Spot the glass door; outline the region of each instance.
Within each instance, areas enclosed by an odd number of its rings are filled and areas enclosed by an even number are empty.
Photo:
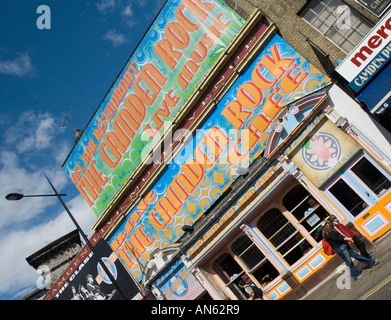
[[[369,189],[374,193],[376,197],[381,198],[391,187],[391,181],[377,168],[366,158],[362,157],[351,169],[351,170],[366,186]]]
[[[360,186],[355,186],[351,185],[349,181],[345,181],[344,177],[339,178],[328,190],[343,206],[351,215],[355,217],[357,216],[370,206],[374,205],[376,203],[376,199],[370,195],[368,191],[364,188],[360,188]]]
[[[354,161],[327,189],[330,194],[338,200],[346,210],[354,217],[356,217],[365,212],[367,208],[376,204],[382,196],[386,194],[391,187],[391,182],[389,176],[384,173],[369,160],[365,156],[361,156],[358,160]]]
[[[391,178],[389,174],[367,156],[363,154],[352,162],[326,187],[325,192],[334,200],[337,205],[351,216],[353,221],[355,221],[357,226],[363,228],[364,233],[371,239],[376,238],[378,232],[388,226],[388,230],[391,224],[391,217],[390,213],[387,209],[388,198],[391,198]]]

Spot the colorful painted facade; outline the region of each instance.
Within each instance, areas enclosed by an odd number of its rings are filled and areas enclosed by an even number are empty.
[[[128,219],[122,223],[108,240],[117,254],[137,281],[141,280],[142,266],[149,261],[151,252],[158,247],[162,248],[179,240],[183,233],[182,226],[193,225],[233,183],[239,177],[238,168],[246,168],[264,152],[269,137],[287,103],[321,88],[329,83],[329,79],[305,60],[282,39],[278,35],[274,35],[267,44],[228,91],[202,126],[198,128],[196,134],[171,161],[164,172],[147,194],[128,215]]]
[[[152,292],[156,299],[176,300],[181,299],[245,299],[249,297],[238,285],[240,279],[263,290],[264,299],[272,300],[289,298],[333,259],[322,251],[320,223],[332,214],[344,224],[357,230],[368,242],[375,241],[391,229],[391,139],[361,106],[322,72],[302,56],[278,33],[276,26],[263,24],[259,11],[243,24],[241,42],[220,56],[213,67],[218,68],[207,88],[197,96],[188,98],[193,102],[182,117],[180,109],[175,117],[181,116],[175,128],[180,135],[172,141],[169,152],[163,149],[159,163],[143,167],[132,182],[129,175],[105,206],[101,206],[102,215],[96,224],[96,240],[104,237],[144,294]]]
[[[321,244],[320,224],[328,215],[334,215],[344,224],[350,224],[369,240],[374,241],[391,228],[391,170],[389,158],[371,143],[365,135],[353,124],[339,114],[331,105],[337,104],[340,99],[334,101],[336,91],[340,95],[346,95],[337,88],[332,88],[333,95],[326,91],[317,97],[310,97],[298,103],[297,114],[286,113],[282,124],[283,128],[277,128],[274,148],[278,148],[285,139],[291,135],[289,123],[293,117],[300,118],[310,111],[313,115],[312,119],[304,125],[304,131],[291,137],[288,146],[273,153],[279,156],[248,190],[236,204],[189,249],[185,260],[189,269],[193,268],[202,283],[207,283],[211,295],[218,299],[224,299],[226,295],[233,299],[243,299],[245,296],[238,286],[239,279],[254,283],[263,289],[265,299],[280,299],[293,290],[324,266],[331,258],[324,253]],[[314,170],[324,172],[319,176],[310,176]],[[358,107],[354,101],[350,99],[351,107]],[[220,228],[227,220],[229,223]]]

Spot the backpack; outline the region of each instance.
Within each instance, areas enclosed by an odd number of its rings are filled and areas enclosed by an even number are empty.
[[[324,251],[326,255],[330,256],[335,254],[334,250],[333,249],[328,242],[324,239],[322,239],[322,243],[323,251]]]

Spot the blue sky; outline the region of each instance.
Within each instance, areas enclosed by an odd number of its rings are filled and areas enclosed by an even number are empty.
[[[91,1],[75,0],[0,0],[0,170],[0,300],[18,299],[35,289],[39,275],[24,259],[49,243],[75,229],[70,219],[55,198],[28,198],[15,202],[5,200],[5,195],[11,192],[20,192],[26,194],[38,194],[53,193],[43,174],[48,176],[59,192],[68,194],[64,200],[85,232],[92,236],[91,226],[96,218],[61,166],[74,144],[73,128],[84,129],[94,112],[165,1],[161,0],[95,0]],[[36,13],[39,5],[47,5],[50,9],[50,29],[39,29],[36,22],[43,13]],[[66,122],[66,128],[61,128],[66,110],[70,121]]]

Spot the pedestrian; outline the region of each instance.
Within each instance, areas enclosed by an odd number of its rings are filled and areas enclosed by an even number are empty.
[[[374,259],[369,259],[364,257],[359,254],[353,249],[349,245],[348,241],[352,241],[352,239],[348,237],[344,236],[333,228],[333,224],[329,221],[325,219],[323,229],[323,237],[330,245],[333,249],[336,254],[340,256],[348,267],[349,267],[352,278],[356,280],[362,277],[362,275],[357,269],[352,260],[353,258],[368,265],[370,268],[374,266],[376,262]]]
[[[248,296],[248,300],[263,300],[263,291],[259,288],[254,285],[252,285],[246,284],[244,280],[240,280],[238,284],[240,288],[244,289]]]
[[[338,218],[332,215],[330,216],[329,216],[327,220],[328,220],[333,224],[334,228],[335,229],[340,232],[347,237],[352,239],[354,243],[359,250],[360,251],[360,255],[366,258],[370,259],[372,258],[368,253],[366,250],[366,246],[365,243],[358,238],[359,234],[359,233],[348,228],[342,224],[340,224]]]

